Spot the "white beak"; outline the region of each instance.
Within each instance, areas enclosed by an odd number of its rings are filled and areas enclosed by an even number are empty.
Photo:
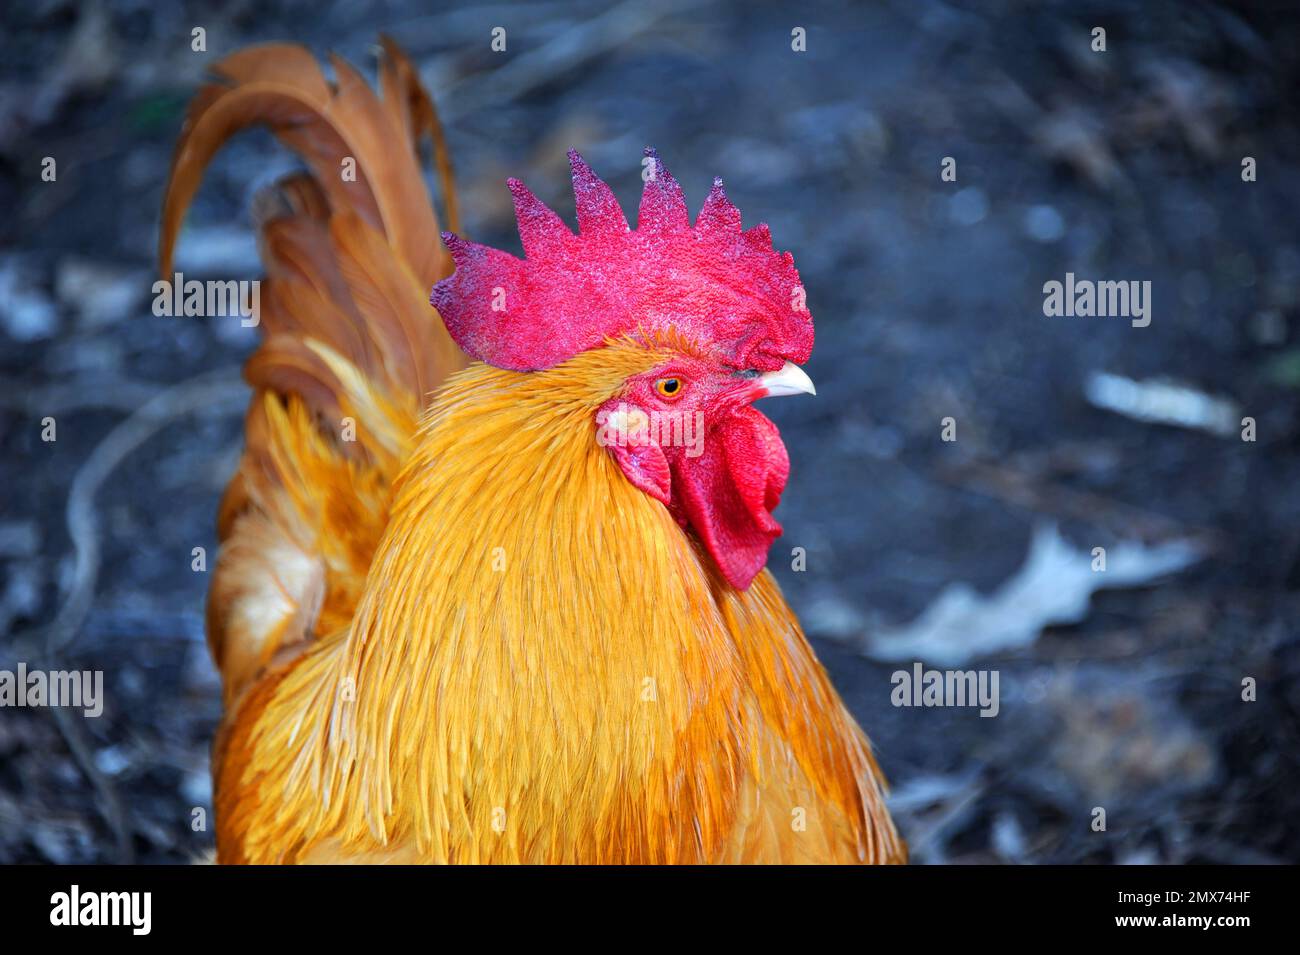
[[[768,396],[780,396],[800,394],[816,395],[816,390],[814,384],[808,375],[799,366],[787,361],[780,370],[761,374],[758,379],[766,389]]]

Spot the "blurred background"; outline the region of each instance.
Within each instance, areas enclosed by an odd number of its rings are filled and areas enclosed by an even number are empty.
[[[793,465],[770,563],[893,784],[893,809],[917,863],[1294,862],[1300,860],[1300,433],[1300,10],[1285,2],[886,2],[857,6],[739,2],[462,4],[34,0],[5,6],[0,67],[0,670],[27,663],[104,670],[106,704],[99,720],[34,709],[0,709],[0,862],[184,862],[210,845],[210,832],[192,830],[193,809],[211,806],[208,752],[220,698],[202,636],[206,574],[192,570],[193,547],[215,556],[215,507],[240,450],[244,390],[237,372],[256,334],[233,319],[156,318],[150,311],[157,212],[184,106],[213,62],[247,43],[292,40],[372,70],[377,34],[387,31],[414,57],[445,118],[469,236],[517,250],[505,177],[518,176],[565,217],[574,211],[564,150],[575,146],[635,212],[642,146],[655,145],[696,209],[717,174],[750,223],[769,222],[778,248],[794,251],[819,332],[809,369],[820,395],[764,407],[781,427]],[[217,157],[181,237],[178,266],[189,277],[258,277],[248,207],[254,192],[294,167],[267,135],[246,133]],[[995,719],[971,709],[893,707],[891,674],[919,660],[932,667],[998,671],[1002,704]],[[1151,319],[1045,317],[1043,284],[1078,278],[1151,282]],[[40,440],[44,417],[57,419],[57,442]],[[45,156],[57,157],[57,181],[40,179]],[[1093,807],[1107,809],[1107,831],[1092,831]],[[190,49],[193,28],[206,30],[206,53]],[[492,28],[506,29],[506,51],[491,50]],[[1106,548],[1107,571],[1093,571],[1095,547]],[[174,385],[206,383],[179,402]]]

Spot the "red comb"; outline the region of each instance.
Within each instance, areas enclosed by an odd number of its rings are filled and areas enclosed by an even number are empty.
[[[718,178],[692,227],[681,189],[651,148],[646,150],[652,172],[644,187],[636,230],[631,230],[611,190],[575,151],[569,151],[579,228],[576,235],[518,180],[510,180],[525,259],[443,232],[457,270],[433,287],[431,298],[453,339],[469,356],[513,371],[549,368],[618,334],[675,328],[738,369],[776,370],[787,360],[800,364],[809,359],[814,329],[791,254],[774,252],[766,223],[742,232],[740,211],[728,200]]]

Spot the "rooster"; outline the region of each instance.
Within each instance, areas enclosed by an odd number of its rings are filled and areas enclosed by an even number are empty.
[[[168,276],[180,227],[210,158],[239,129],[262,124],[306,163],[254,202],[263,262],[262,341],[245,368],[252,391],[243,457],[218,510],[221,548],[207,603],[208,642],[223,681],[224,713],[213,755],[217,860],[224,863],[587,863],[902,862],[906,853],[883,804],[883,782],[865,737],[839,698],[765,565],[789,464],[776,428],[752,403],[767,396],[815,392],[804,371],[814,333],[791,255],[776,253],[766,224],[746,230],[718,179],[693,224],[678,184],[649,149],[636,228],[631,230],[613,193],[576,152],[570,154],[578,231],[511,179],[524,259],[458,238],[451,171],[436,113],[409,60],[385,38],[379,62],[379,94],[338,58],[331,84],[307,50],[282,44],[251,48],[224,59],[192,103],[174,158],[162,214],[159,264]],[[449,232],[441,232],[418,156],[430,140]]]

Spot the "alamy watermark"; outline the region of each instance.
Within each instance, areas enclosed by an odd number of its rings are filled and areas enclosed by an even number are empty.
[[[914,663],[911,671],[903,670],[895,671],[890,678],[894,688],[891,694],[891,703],[897,707],[980,707],[980,717],[996,717],[1000,709],[999,670],[926,670],[920,661]]]
[[[79,884],[72,884],[68,892],[57,892],[51,895],[50,924],[54,926],[129,927],[134,935],[149,935],[151,930],[151,891],[81,891]]]
[[[621,402],[616,407],[599,411],[596,416],[598,444],[602,447],[637,447],[654,444],[660,447],[685,447],[688,459],[703,455],[704,416],[702,411],[686,412],[665,412],[655,411],[648,414],[639,408]]]
[[[1073,272],[1067,272],[1064,283],[1054,280],[1046,282],[1043,287],[1044,298],[1043,313],[1049,317],[1130,317],[1132,327],[1147,327],[1151,320],[1151,284],[1150,280],[1110,281],[1076,280]]]
[[[82,708],[84,716],[92,718],[99,717],[103,710],[103,671],[58,671],[28,670],[25,663],[19,661],[16,671],[0,670],[0,707],[61,707]]]
[[[171,280],[162,279],[155,282],[152,287],[154,298],[152,305],[153,315],[160,317],[240,317],[243,327],[256,327],[260,322],[260,280],[254,280],[185,280],[183,273],[176,272]]]

